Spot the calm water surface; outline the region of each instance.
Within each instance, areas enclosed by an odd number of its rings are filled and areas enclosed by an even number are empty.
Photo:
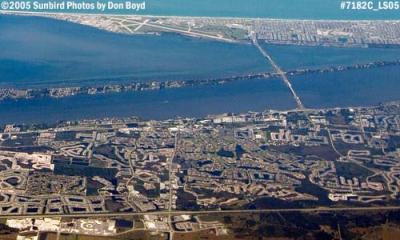
[[[31,100],[6,101],[0,103],[0,124],[13,122],[24,123],[53,122],[61,120],[92,119],[96,118],[138,116],[148,119],[166,119],[178,116],[187,117],[199,117],[228,112],[234,112],[261,111],[265,109],[289,109],[294,108],[295,104],[286,88],[280,80],[276,79],[257,79],[259,80],[239,81],[224,85],[212,86],[204,86],[192,88],[166,89],[161,91],[131,92],[91,96],[83,95],[57,99],[46,98]]]
[[[395,100],[400,100],[400,67],[396,66],[387,67],[339,72],[319,74],[319,73],[293,77],[292,84],[305,105],[312,108],[335,107],[358,106],[367,106]]]
[[[263,48],[267,50],[281,68],[288,70],[303,68],[318,68],[330,66],[346,65],[350,65],[373,62],[380,61],[391,61],[400,60],[400,48],[384,49],[386,48],[349,48],[327,47],[293,46],[283,45],[274,45],[262,44]]]
[[[129,36],[111,33],[70,23],[35,17],[0,16],[0,46],[7,46],[0,50],[0,86],[14,86],[19,87],[100,84],[110,81],[96,78],[105,76],[118,81],[118,76],[129,75],[131,79],[142,80],[193,79],[214,78],[256,72],[271,71],[270,67],[254,47],[247,45],[236,45],[189,38],[171,34],[159,36]],[[218,86],[206,86],[155,91],[121,93],[91,96],[76,96],[59,99],[46,98],[30,100],[6,101],[0,103],[0,124],[9,123],[32,123],[95,118],[137,116],[148,119],[166,119],[178,116],[187,117],[198,117],[227,112],[261,111],[267,109],[293,109],[295,104],[286,86],[279,79],[240,81]],[[395,66],[374,69],[296,76],[291,78],[294,87],[306,106],[315,108],[326,107],[362,106],[373,105],[385,101],[398,100],[400,96],[400,68]],[[359,49],[292,47],[284,46],[265,46],[279,65],[286,69],[324,66],[329,65],[362,63],[372,61],[398,59],[399,49]]]
[[[105,82],[105,78],[119,82],[122,76],[129,76],[130,80],[140,81],[157,80],[194,79],[214,78],[258,72],[269,71],[271,68],[253,46],[244,44],[232,44],[186,37],[174,34],[165,34],[161,36],[149,35],[138,35],[132,36],[107,32],[97,29],[68,22],[36,17],[0,16],[0,46],[4,46],[0,51],[0,86],[26,87],[39,86],[100,84]]]

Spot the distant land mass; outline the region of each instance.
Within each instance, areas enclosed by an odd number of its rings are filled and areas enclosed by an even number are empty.
[[[105,12],[112,14],[134,14],[164,16],[188,16],[229,17],[252,18],[270,18],[293,19],[305,19],[348,20],[395,20],[400,18],[398,10],[383,10],[379,11],[365,10],[342,10],[340,6],[341,0],[305,0],[299,1],[285,0],[202,0],[146,0],[146,11],[115,10]],[[125,2],[125,0],[115,0],[112,2]],[[40,2],[48,2],[45,0],[37,0]],[[374,3],[378,4],[378,0],[373,0]],[[133,1],[136,2],[144,2],[142,1]]]

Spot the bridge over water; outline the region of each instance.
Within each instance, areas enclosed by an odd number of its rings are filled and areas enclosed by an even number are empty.
[[[299,109],[303,109],[305,108],[300,98],[297,94],[292,86],[292,85],[285,72],[279,67],[268,53],[259,45],[256,33],[252,32],[250,34],[253,44],[270,63],[272,66],[274,70],[281,78],[289,89],[296,102],[298,110]]]

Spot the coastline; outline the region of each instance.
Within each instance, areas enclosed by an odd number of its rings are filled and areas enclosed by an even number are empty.
[[[16,88],[0,88],[0,102],[6,100],[33,99],[43,98],[47,97],[52,98],[62,98],[79,95],[95,95],[111,93],[150,91],[156,91],[164,89],[180,88],[201,86],[208,85],[221,85],[230,83],[236,81],[243,81],[255,79],[263,79],[267,80],[275,77],[279,77],[277,73],[271,72],[264,72],[260,73],[257,73],[245,75],[239,75],[223,78],[214,78],[198,80],[175,80],[159,81],[143,82],[137,81],[125,83],[88,86],[55,87],[35,88],[28,88],[24,89]],[[355,64],[344,66],[336,66],[315,68],[311,68],[290,70],[285,72],[288,76],[296,76],[317,73],[336,72],[340,72],[361,69],[368,69],[400,65],[400,60],[395,61],[380,61],[361,64]]]
[[[185,20],[190,19],[206,19],[231,20],[248,20],[255,21],[259,20],[274,21],[283,21],[316,22],[339,22],[337,23],[346,22],[400,22],[400,19],[370,19],[372,20],[364,19],[357,20],[353,19],[316,19],[286,18],[278,18],[256,17],[232,17],[210,16],[190,16],[168,15],[158,15],[136,14],[126,14],[104,13],[87,13],[69,12],[29,11],[3,10],[0,10],[0,14],[25,15],[39,16],[54,15],[76,15],[107,16],[111,17],[115,16],[120,17],[134,17],[157,18],[173,18]]]

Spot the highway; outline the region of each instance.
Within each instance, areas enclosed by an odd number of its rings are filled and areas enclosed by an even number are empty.
[[[295,91],[290,81],[287,77],[285,73],[275,62],[272,58],[259,44],[255,33],[253,31],[250,35],[251,38],[254,46],[258,47],[257,48],[261,53],[271,64],[274,70],[282,79],[287,87],[288,87],[296,102],[298,110],[299,109],[303,109],[305,108],[301,100]]]
[[[400,206],[376,206],[374,207],[340,207],[336,208],[332,207],[306,208],[299,208],[267,209],[255,209],[233,210],[210,210],[188,211],[181,211],[177,210],[171,211],[168,210],[152,212],[126,212],[120,213],[116,212],[112,213],[93,213],[71,214],[36,214],[8,215],[4,214],[0,215],[0,219],[15,218],[43,218],[70,217],[79,218],[90,217],[94,218],[101,217],[119,217],[134,216],[155,215],[159,216],[182,215],[196,215],[219,214],[247,214],[268,213],[303,212],[301,213],[332,212],[351,212],[374,211],[381,211],[400,210]]]
[[[173,171],[172,166],[177,153],[178,147],[179,135],[179,131],[178,131],[175,136],[174,145],[174,151],[172,155],[169,160],[168,172],[169,180],[169,195],[168,214],[168,223],[170,228],[169,235],[169,240],[173,240],[174,233],[172,223],[172,212],[173,194],[173,175],[172,177]]]

